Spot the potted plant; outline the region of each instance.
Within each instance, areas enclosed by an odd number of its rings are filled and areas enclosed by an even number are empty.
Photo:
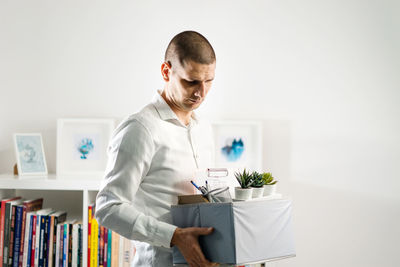
[[[264,187],[264,191],[263,195],[266,196],[272,195],[275,194],[276,190],[276,184],[277,182],[274,178],[271,173],[264,173],[262,174],[263,178]]]
[[[263,196],[264,189],[263,186],[264,185],[263,174],[261,174],[256,171],[252,172],[253,182],[251,186],[253,188],[252,197],[253,198],[258,198]]]
[[[251,199],[252,195],[252,190],[251,185],[254,183],[252,174],[244,169],[243,172],[235,172],[235,176],[240,186],[241,187],[235,187],[235,198],[241,200],[247,200]]]

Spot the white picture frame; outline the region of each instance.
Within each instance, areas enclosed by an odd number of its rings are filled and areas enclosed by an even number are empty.
[[[226,168],[232,171],[236,171],[245,169],[252,171],[262,171],[262,123],[259,121],[215,121],[211,123],[213,131],[215,150],[215,166],[221,168]]]
[[[14,145],[17,162],[18,176],[30,176],[47,175],[48,173],[42,138],[41,133],[15,133],[13,136],[14,141]]]
[[[57,120],[57,152],[56,169],[57,177],[74,176],[79,175],[92,176],[102,178],[107,164],[107,147],[114,128],[114,119],[86,119],[62,118]]]

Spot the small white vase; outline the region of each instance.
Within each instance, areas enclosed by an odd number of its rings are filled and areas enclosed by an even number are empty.
[[[276,184],[272,185],[265,185],[263,186],[264,190],[263,196],[267,196],[274,195],[276,192]]]
[[[265,187],[253,187],[252,198],[259,198],[263,196],[264,188]]]
[[[235,187],[235,199],[242,200],[248,200],[252,198],[252,196],[253,188],[248,188],[244,189],[240,187]]]

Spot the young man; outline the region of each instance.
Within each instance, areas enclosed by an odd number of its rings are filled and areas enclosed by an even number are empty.
[[[215,73],[216,59],[214,50],[206,38],[197,32],[185,31],[175,36],[171,41],[165,53],[165,61],[161,67],[161,73],[165,83],[163,90],[158,92],[153,101],[139,112],[125,119],[116,129],[109,146],[109,157],[105,178],[96,199],[96,218],[100,224],[134,241],[137,248],[133,266],[172,266],[172,246],[177,246],[191,266],[216,266],[205,258],[198,244],[198,236],[212,233],[213,228],[178,228],[172,224],[170,206],[177,203],[177,195],[191,194],[193,189],[190,183],[196,170],[211,167],[213,157],[213,145],[210,125],[200,120],[193,111],[201,105],[210,89]]]

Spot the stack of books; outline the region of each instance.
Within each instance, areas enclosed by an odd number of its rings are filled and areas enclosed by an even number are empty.
[[[64,211],[56,211],[50,208],[43,209],[43,198],[29,200],[25,200],[20,197],[15,197],[1,200],[0,212],[0,267],[28,267],[69,266],[82,266],[81,262],[82,250],[82,224],[75,221],[67,221],[67,213]]]
[[[87,255],[87,263],[82,261],[83,249],[83,226],[81,221],[68,219],[66,211],[58,211],[51,208],[43,208],[43,198],[25,200],[21,196],[1,200],[0,209],[0,267],[79,267],[83,266],[92,267],[128,267],[133,259],[135,251],[131,241],[104,227],[99,225],[94,217],[95,205],[89,205],[88,212],[88,236],[86,236],[88,242]]]
[[[135,253],[135,249],[131,241],[111,230],[99,225],[94,217],[95,205],[93,204],[88,206],[88,267],[129,267],[133,258]]]

